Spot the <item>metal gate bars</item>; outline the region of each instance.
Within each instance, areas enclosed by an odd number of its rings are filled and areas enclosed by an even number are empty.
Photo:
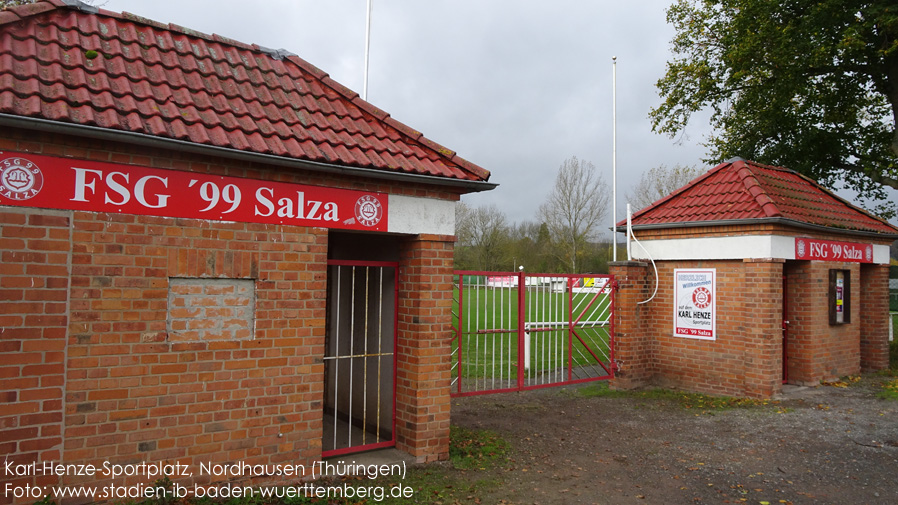
[[[327,457],[395,445],[395,392],[396,382],[395,339],[397,323],[398,277],[398,263],[337,261],[331,260],[328,264],[327,330],[325,341],[325,383],[322,456]]]
[[[452,396],[458,396],[524,390],[612,378],[614,371],[613,341],[614,278],[607,275],[527,275],[522,273],[455,271],[455,280],[453,321],[455,333],[452,343]]]

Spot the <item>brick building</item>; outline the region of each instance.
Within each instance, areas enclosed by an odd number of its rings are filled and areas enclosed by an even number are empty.
[[[447,457],[449,418],[449,355],[455,203],[462,194],[492,189],[489,173],[390,117],[298,56],[66,0],[51,0],[0,11],[0,437],[0,452],[19,464],[50,461],[71,463],[224,462],[310,464],[326,456],[393,445],[423,462]],[[3,475],[1,484],[71,484],[98,479],[47,475]]]
[[[898,236],[897,228],[851,205],[795,171],[735,159],[722,164],[633,216],[632,230],[639,243],[630,243],[633,262],[620,262],[611,269],[621,286],[617,301],[616,352],[619,368],[614,382],[622,388],[654,384],[724,395],[769,397],[780,391],[783,383],[809,385],[842,376],[888,367],[888,278],[889,246]]]

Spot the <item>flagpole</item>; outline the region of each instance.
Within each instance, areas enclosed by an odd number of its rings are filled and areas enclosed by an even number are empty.
[[[372,0],[367,0],[366,28],[365,43],[365,51],[364,74],[363,94],[362,99],[367,101],[368,91],[369,56],[370,40],[370,30],[372,6]]]
[[[616,56],[612,57],[613,62],[612,75],[613,79],[612,88],[613,102],[612,119],[613,123],[612,128],[613,135],[612,158],[612,230],[613,238],[612,243],[613,253],[612,255],[613,261],[617,261],[617,229],[616,224],[617,220],[616,215],[617,206],[616,199],[616,192],[617,188],[616,179],[616,90]]]

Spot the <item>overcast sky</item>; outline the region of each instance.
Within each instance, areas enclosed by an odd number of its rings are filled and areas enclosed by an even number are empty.
[[[678,140],[652,133],[647,112],[660,102],[653,84],[663,75],[673,31],[664,18],[670,0],[609,1],[563,0],[373,0],[368,100],[396,118],[493,173],[491,181],[500,185],[496,190],[463,198],[471,205],[496,204],[513,221],[531,220],[548,193],[561,162],[572,156],[595,163],[611,186],[612,134],[612,56],[617,56],[617,136],[618,198],[622,210],[625,194],[645,170],[661,164],[700,165],[706,149],[701,145],[708,132],[707,123],[697,122]],[[331,77],[361,94],[363,89],[366,0],[153,0],[101,0],[95,3],[110,11],[126,11],[159,21],[273,48],[285,48],[328,72]]]

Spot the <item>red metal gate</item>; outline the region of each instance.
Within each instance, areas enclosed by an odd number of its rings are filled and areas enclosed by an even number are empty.
[[[497,272],[455,271],[454,337],[452,344],[453,379],[452,396],[459,396],[524,390],[612,378],[614,373],[614,338],[613,317],[615,281],[611,275],[581,275],[505,273]]]

